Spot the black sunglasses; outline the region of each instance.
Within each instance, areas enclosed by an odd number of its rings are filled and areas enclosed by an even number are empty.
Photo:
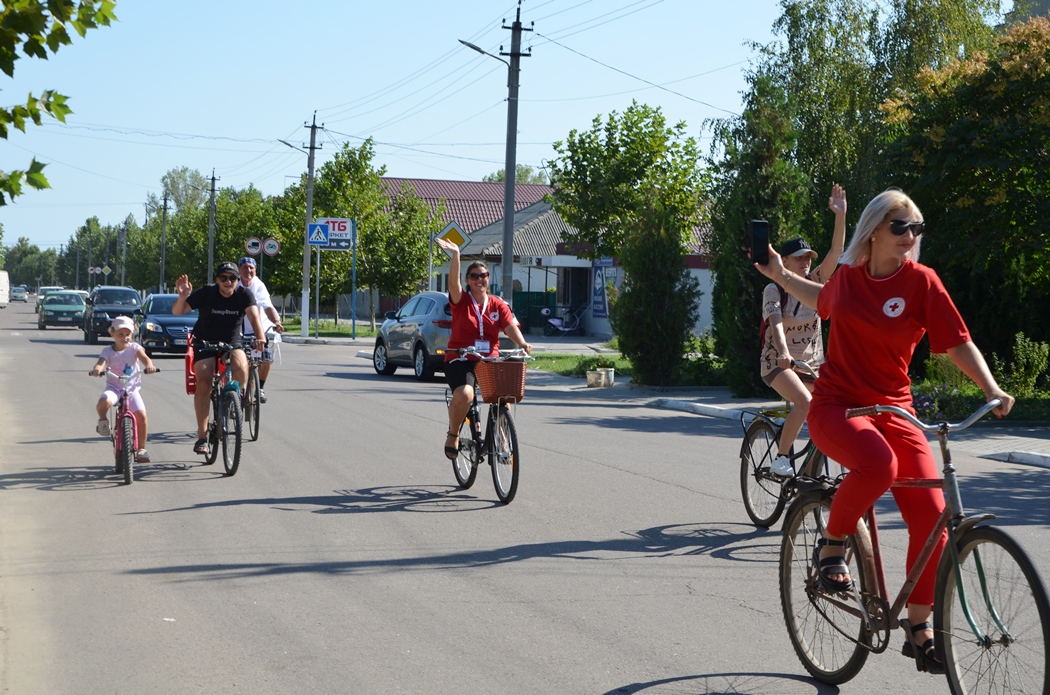
[[[488,272],[484,272],[482,273],[470,273],[468,277],[473,280],[477,280],[486,278],[490,277]]]
[[[889,221],[889,230],[896,236],[900,236],[904,235],[906,231],[911,230],[913,236],[917,237],[923,234],[925,226],[925,221],[909,222],[905,220],[898,220],[894,219]]]
[[[227,282],[232,283],[237,282],[239,278],[237,276],[229,275],[223,275],[216,278],[220,282]]]

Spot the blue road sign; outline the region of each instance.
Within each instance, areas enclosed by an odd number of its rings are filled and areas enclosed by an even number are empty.
[[[326,224],[312,223],[308,225],[308,243],[312,245],[327,246],[329,242],[329,226]]]

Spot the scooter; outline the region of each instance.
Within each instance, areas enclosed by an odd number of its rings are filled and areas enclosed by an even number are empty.
[[[586,304],[577,309],[568,312],[562,317],[549,317],[550,313],[550,309],[545,307],[540,311],[543,316],[548,317],[546,326],[544,326],[543,332],[545,336],[557,336],[573,334],[584,335],[582,323],[582,317],[585,312]]]

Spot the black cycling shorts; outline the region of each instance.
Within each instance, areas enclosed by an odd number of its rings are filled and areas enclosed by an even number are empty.
[[[471,360],[465,361],[452,361],[444,363],[444,371],[446,382],[451,390],[454,391],[461,386],[468,385],[476,389],[476,380],[474,371],[477,361]]]

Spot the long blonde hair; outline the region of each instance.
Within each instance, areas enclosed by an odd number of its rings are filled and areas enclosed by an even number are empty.
[[[870,241],[875,228],[886,220],[890,213],[896,210],[911,210],[921,218],[922,213],[912,199],[898,188],[889,188],[870,201],[862,213],[855,229],[854,234],[840,259],[840,263],[852,266],[860,266],[870,258]],[[921,244],[921,235],[906,255],[911,260],[918,263]]]

